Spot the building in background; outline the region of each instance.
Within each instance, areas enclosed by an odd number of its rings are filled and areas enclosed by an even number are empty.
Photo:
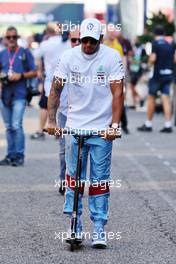
[[[123,32],[128,38],[133,39],[137,35],[143,34],[144,28],[145,15],[150,16],[154,12],[156,13],[160,10],[166,14],[172,19],[174,18],[174,0],[162,0],[158,1],[150,0],[82,0],[26,0],[28,1],[20,0],[0,0],[0,31],[2,32],[8,24],[13,24],[17,25],[20,31],[26,35],[28,31],[38,32],[43,29],[42,25],[46,24],[49,21],[57,21],[64,23],[70,21],[73,23],[80,23],[84,17],[95,17],[104,22],[121,23]]]
[[[173,21],[174,15],[174,0],[162,0],[158,1],[150,0],[120,0],[120,11],[121,17],[122,29],[126,36],[131,39],[134,39],[136,35],[140,35],[143,34],[144,30],[144,26],[145,16],[150,17],[153,13],[157,13],[161,11],[168,16],[171,21]]]
[[[83,20],[84,16],[84,5],[83,1],[76,1],[79,3],[74,4],[73,1],[58,1],[60,0],[42,1],[38,0],[34,1],[30,0],[26,2],[27,1],[22,1],[18,0],[14,1],[0,1],[0,29],[2,33],[8,25],[11,24],[18,26],[20,33],[24,34],[28,34],[29,31],[36,32],[43,30],[45,24],[51,21],[58,21],[65,24],[68,20],[74,23],[79,23]]]
[[[143,33],[144,29],[144,1],[142,0],[121,0],[120,3],[120,9],[121,19],[122,29],[125,35],[126,36],[131,39],[133,39],[136,35],[140,35]]]

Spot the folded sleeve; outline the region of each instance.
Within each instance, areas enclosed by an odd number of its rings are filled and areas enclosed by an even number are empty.
[[[108,77],[109,81],[118,80],[124,79],[125,75],[125,72],[123,63],[121,58],[118,52],[116,52],[110,57],[109,70],[109,75]]]

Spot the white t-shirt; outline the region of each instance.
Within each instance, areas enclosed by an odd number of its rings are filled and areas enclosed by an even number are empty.
[[[34,57],[37,58],[41,58],[43,57],[44,62],[45,74],[46,76],[44,84],[45,94],[47,96],[49,96],[51,85],[52,80],[53,78],[53,74],[57,64],[59,58],[63,53],[65,51],[70,48],[71,48],[70,41],[64,42],[62,41],[62,37],[60,36],[53,36],[48,39],[49,40],[45,40],[40,44],[39,48],[34,51]]]
[[[120,80],[124,78],[124,67],[120,56],[118,52],[104,45],[100,45],[100,48],[97,53],[90,55],[83,54],[81,45],[67,51],[61,56],[53,76],[64,79],[68,82],[67,88],[68,90],[68,110],[66,127],[77,129],[86,129],[90,130],[103,129],[107,128],[111,124],[112,118],[112,95],[109,82],[111,80]]]

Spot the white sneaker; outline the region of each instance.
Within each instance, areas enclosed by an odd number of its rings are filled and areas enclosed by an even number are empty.
[[[107,247],[106,237],[106,233],[104,231],[104,226],[102,225],[98,225],[96,226],[95,224],[94,230],[92,236],[92,247],[95,248],[103,249]]]

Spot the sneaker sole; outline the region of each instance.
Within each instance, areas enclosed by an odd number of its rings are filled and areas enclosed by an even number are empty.
[[[142,132],[152,132],[154,130],[143,130],[137,129],[137,131]]]
[[[101,241],[97,242],[92,242],[92,248],[101,249],[105,249],[107,246],[108,245],[104,242]]]
[[[172,131],[159,131],[160,133],[164,133],[168,134],[174,132]]]
[[[25,165],[23,164],[11,164],[12,167],[23,167]]]
[[[30,138],[31,140],[35,140],[44,141],[46,139],[44,138]]]

